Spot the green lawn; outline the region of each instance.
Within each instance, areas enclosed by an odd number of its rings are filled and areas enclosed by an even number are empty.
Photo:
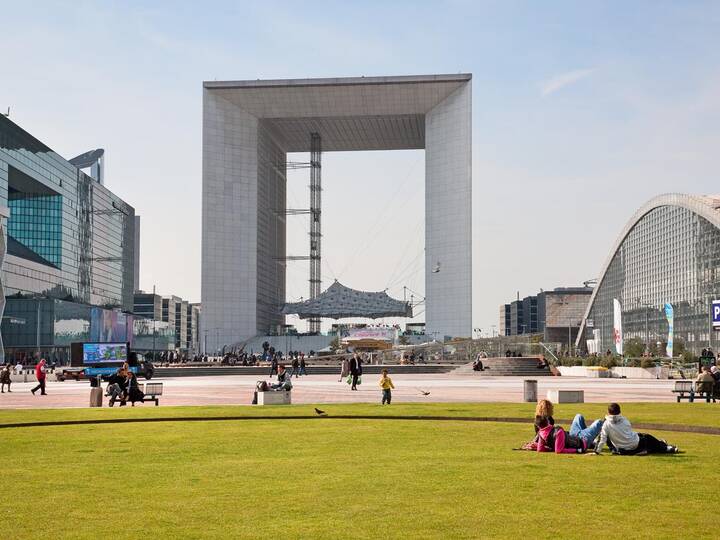
[[[547,455],[511,450],[532,435],[530,425],[441,421],[312,419],[247,421],[177,422],[14,428],[0,430],[0,447],[4,461],[0,499],[0,520],[3,538],[59,538],[140,537],[161,538],[476,538],[480,537],[633,538],[718,537],[711,522],[698,515],[714,501],[712,487],[717,485],[720,436],[655,432],[686,451],[678,456],[631,457]],[[222,407],[28,411],[1,411],[0,423],[89,418],[212,415],[301,415],[312,411],[312,405],[268,408]],[[531,405],[426,404],[418,405],[322,405],[331,414],[471,416],[529,416]],[[634,404],[625,408],[631,420],[720,426],[718,408],[704,404]],[[600,412],[602,407],[584,403],[579,410],[590,417]],[[558,407],[557,417],[569,417],[578,407]]]

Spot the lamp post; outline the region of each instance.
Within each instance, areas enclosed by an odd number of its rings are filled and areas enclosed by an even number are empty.
[[[156,292],[156,287],[157,286],[153,285],[153,346],[152,348],[153,350],[152,354],[153,362],[156,358],[156,320],[155,310]],[[161,308],[162,311],[162,305]]]

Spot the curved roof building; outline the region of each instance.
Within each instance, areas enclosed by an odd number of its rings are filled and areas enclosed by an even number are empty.
[[[697,353],[709,344],[715,349],[718,337],[712,335],[710,316],[710,302],[720,294],[720,196],[703,196],[680,194],[663,194],[648,201],[630,219],[618,237],[601,272],[579,332],[577,346],[586,346],[580,339],[594,340],[599,351],[614,350],[613,333],[613,299],[619,299],[622,309],[623,336],[625,340],[635,337],[648,344],[665,343],[668,335],[668,324],[664,311],[665,302],[672,304],[674,312],[674,342],[683,341],[687,348]]]

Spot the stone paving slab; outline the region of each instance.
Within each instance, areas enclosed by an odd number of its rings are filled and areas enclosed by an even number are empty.
[[[391,373],[396,389],[393,393],[393,402],[522,402],[524,377],[461,377],[449,374],[421,374],[395,375]],[[262,377],[254,376],[205,376],[156,379],[152,382],[164,382],[164,394],[160,400],[160,406],[166,406],[250,404],[255,384]],[[586,402],[632,401],[649,402],[673,402],[675,398],[671,391],[675,381],[638,379],[596,379],[565,377],[539,377],[538,382],[538,395],[543,398],[550,389],[584,390]],[[381,395],[377,375],[366,375],[357,392],[351,391],[348,384],[331,375],[316,375],[293,379],[293,403],[343,403],[380,401]],[[48,396],[32,395],[30,390],[36,383],[13,383],[11,393],[0,394],[0,409],[23,408],[65,408],[89,406],[90,387],[87,381],[52,382],[47,385]],[[153,402],[135,406],[154,406]],[[421,395],[421,391],[431,392],[428,396]]]

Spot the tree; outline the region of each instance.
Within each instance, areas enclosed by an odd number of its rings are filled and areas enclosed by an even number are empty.
[[[630,338],[624,341],[624,352],[627,357],[641,357],[645,350],[645,344],[638,338]]]

